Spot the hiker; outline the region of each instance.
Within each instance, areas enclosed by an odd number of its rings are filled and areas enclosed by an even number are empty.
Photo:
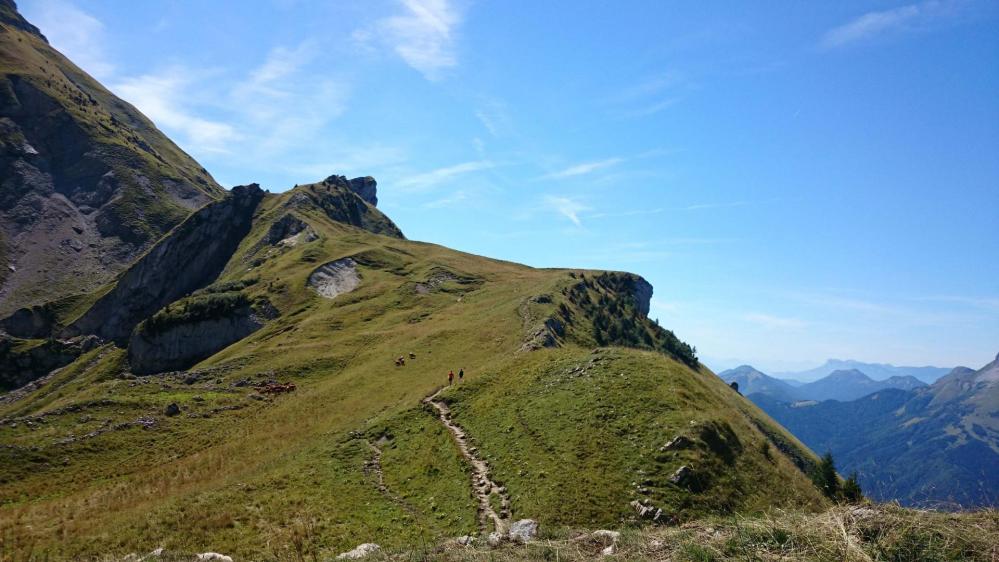
[[[453,370],[450,370],[448,376],[448,385],[450,386],[453,382],[454,378],[454,374]]]
[[[464,368],[460,369],[458,375],[459,381],[460,383],[463,379],[464,373],[463,369]]]

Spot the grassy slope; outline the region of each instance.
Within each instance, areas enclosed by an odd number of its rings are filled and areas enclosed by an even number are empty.
[[[735,508],[751,511],[769,505],[820,507],[823,503],[806,479],[777,453],[768,461],[762,451],[762,437],[746,416],[766,418],[703,368],[698,374],[678,362],[650,352],[611,347],[586,377],[566,378],[565,369],[589,360],[591,351],[570,343],[561,349],[518,354],[529,324],[519,314],[527,297],[558,292],[575,281],[566,270],[538,270],[419,243],[375,235],[328,221],[317,211],[297,211],[321,236],[312,243],[281,249],[256,245],[291,194],[265,199],[252,230],[219,280],[259,279],[243,291],[250,297],[265,295],[282,314],[258,332],[201,363],[197,381],[180,374],[135,378],[125,374],[124,352],[109,347],[93,351],[59,373],[44,389],[20,402],[0,406],[0,444],[0,534],[9,553],[46,552],[57,558],[84,553],[124,552],[160,546],[187,551],[211,549],[236,554],[282,556],[299,548],[338,553],[366,540],[397,547],[468,533],[475,528],[475,506],[469,492],[467,471],[443,428],[418,403],[445,381],[448,369],[466,368],[466,386],[445,395],[514,499],[514,517],[536,517],[548,526],[628,523],[638,470],[646,473],[654,502],[683,518]],[[730,426],[743,450],[729,464],[702,448],[659,459],[655,449],[677,433],[692,430],[690,420]],[[349,255],[358,259],[362,281],[358,290],[328,301],[305,287],[308,274],[321,263]],[[300,389],[293,394],[257,401],[251,388],[232,384],[245,378],[293,380]],[[691,494],[663,481],[680,462],[692,464],[705,490]],[[381,441],[386,494],[363,467],[373,454],[367,443]],[[423,295],[414,287],[446,269],[458,277]],[[167,418],[162,412],[171,401],[181,405],[182,415]],[[413,351],[418,357],[394,368],[393,358]],[[156,418],[150,429],[137,422]]]

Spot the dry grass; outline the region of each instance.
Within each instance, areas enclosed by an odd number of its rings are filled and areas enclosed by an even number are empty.
[[[601,554],[611,543],[588,532],[563,530],[544,533],[539,540],[525,545],[505,544],[496,548],[489,547],[481,540],[471,546],[463,546],[454,541],[438,544],[413,545],[410,549],[385,550],[365,558],[369,561],[428,562],[471,562],[620,560],[637,561],[729,561],[744,560],[896,562],[969,561],[996,562],[999,558],[999,512],[993,510],[959,513],[945,513],[914,510],[891,505],[872,505],[858,507],[838,506],[818,514],[778,511],[751,517],[739,516],[695,521],[682,526],[623,530],[612,555]],[[289,532],[289,544],[273,546],[270,553],[256,559],[282,561],[333,561],[338,553],[319,551],[305,547],[315,530],[299,522]],[[149,559],[161,562],[192,560],[194,554],[165,552],[162,557]],[[101,562],[110,562],[121,558],[105,557]]]

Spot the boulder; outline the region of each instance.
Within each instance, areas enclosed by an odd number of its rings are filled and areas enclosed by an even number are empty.
[[[677,485],[683,486],[689,479],[692,473],[692,469],[688,465],[684,465],[679,468],[669,477],[669,481]]]
[[[669,441],[659,449],[662,451],[666,451],[684,449],[691,447],[693,445],[693,441],[689,438],[682,435],[678,435]]]
[[[501,533],[497,532],[491,532],[487,538],[487,544],[491,547],[496,547],[500,545],[503,541],[504,537]]]
[[[338,560],[344,560],[361,559],[380,550],[381,548],[378,544],[372,543],[364,543],[350,551],[339,554],[336,558]]]
[[[233,559],[229,556],[223,554],[212,552],[207,552],[196,555],[199,562],[233,562]]]
[[[537,536],[539,525],[535,520],[529,519],[522,519],[511,524],[508,534],[510,539],[516,542],[523,543],[529,542]]]
[[[181,411],[177,403],[171,403],[166,407],[164,412],[166,416],[171,417],[178,415],[182,412]],[[207,554],[212,554],[211,552]]]

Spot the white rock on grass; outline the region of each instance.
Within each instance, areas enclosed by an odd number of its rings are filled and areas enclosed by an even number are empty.
[[[380,546],[378,544],[370,543],[364,543],[350,551],[339,554],[336,558],[338,560],[351,560],[364,558],[380,550]]]
[[[521,543],[526,543],[532,540],[537,536],[538,530],[538,524],[535,520],[529,519],[522,519],[511,524],[508,534],[511,540]]]
[[[468,546],[472,545],[475,541],[475,537],[469,535],[465,535],[457,538],[455,540],[456,543],[463,546]]]
[[[491,547],[496,547],[500,545],[503,541],[504,537],[501,533],[497,532],[490,532],[487,538],[487,544]]]
[[[601,554],[605,556],[609,556],[615,554],[617,550],[617,543],[620,536],[620,532],[608,530],[598,530],[591,533],[590,537],[606,545],[604,549],[602,549]]]
[[[595,539],[604,541],[617,542],[620,537],[620,532],[609,530],[598,530],[591,533],[591,537]]]
[[[199,562],[233,562],[233,559],[229,556],[223,554],[212,552],[207,552],[205,553],[197,554],[197,558]]]

